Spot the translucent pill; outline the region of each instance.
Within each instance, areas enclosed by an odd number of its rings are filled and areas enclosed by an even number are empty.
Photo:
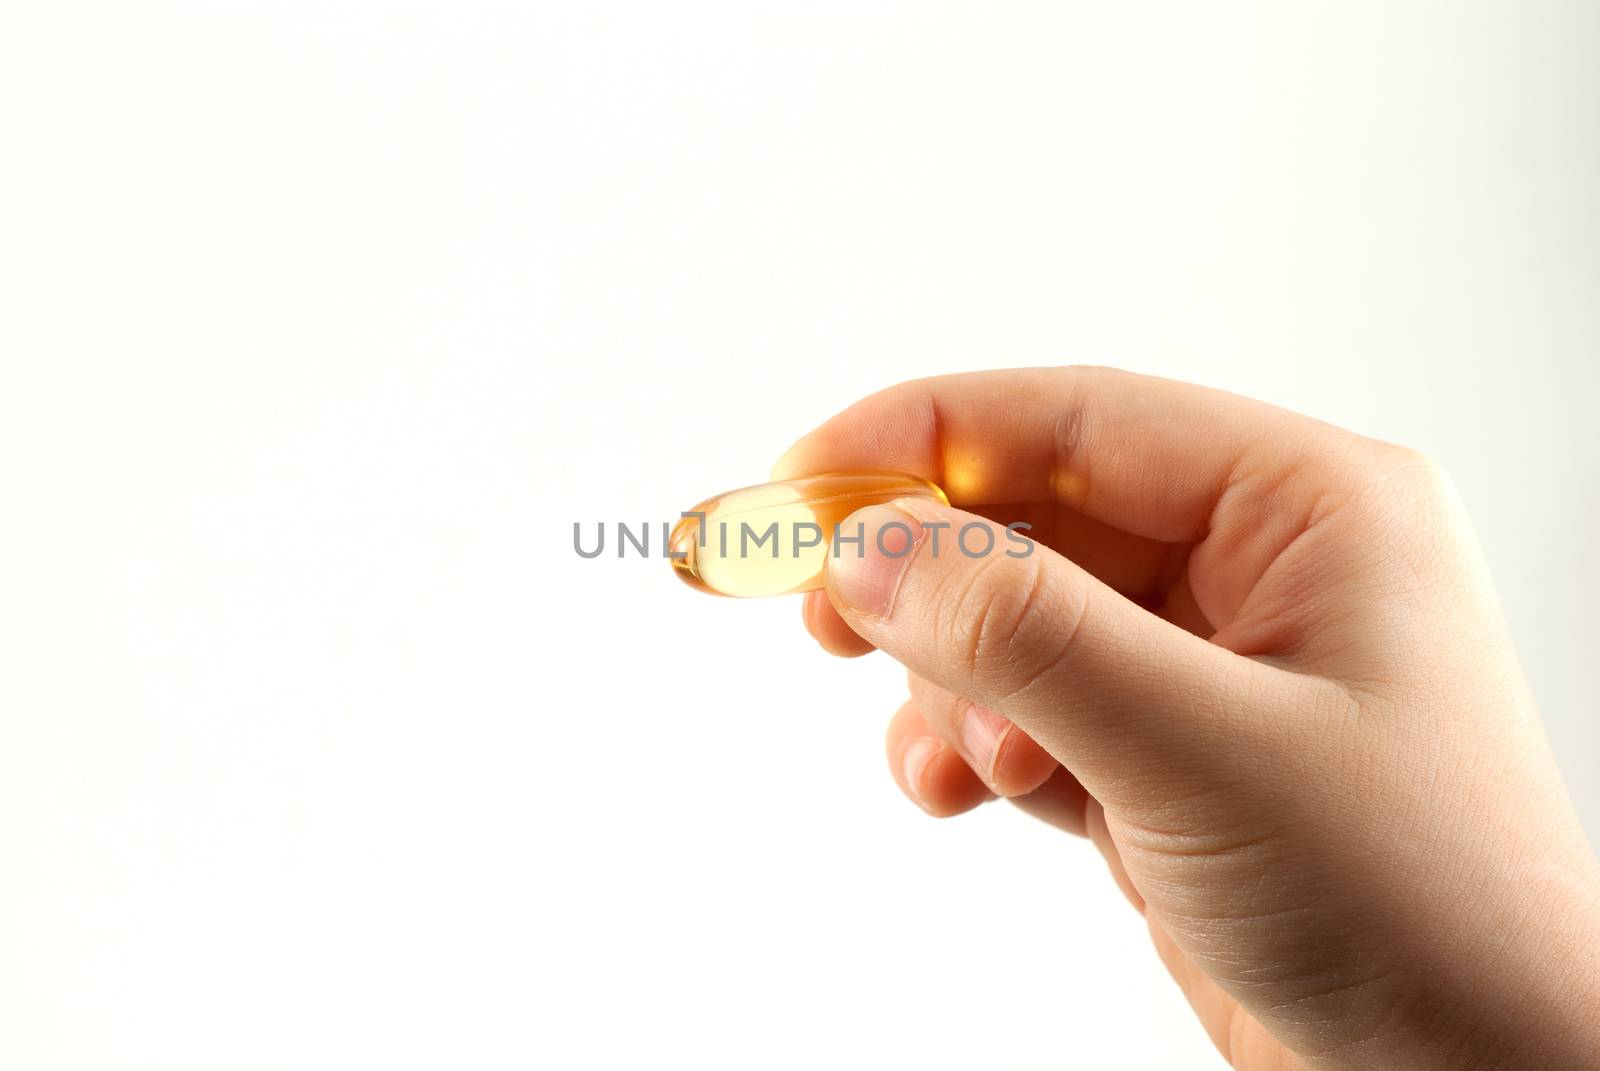
[[[673,529],[668,543],[677,575],[697,590],[738,597],[775,595],[821,588],[826,559],[839,525],[855,510],[909,496],[948,501],[936,485],[912,475],[890,472],[838,472],[747,487],[710,498],[687,513]],[[842,553],[859,553],[861,549],[841,544]],[[846,539],[857,534],[846,529]]]

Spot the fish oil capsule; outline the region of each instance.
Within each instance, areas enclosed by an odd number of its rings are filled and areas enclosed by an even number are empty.
[[[698,590],[736,597],[755,597],[821,589],[827,556],[839,526],[855,510],[909,496],[948,502],[942,490],[928,481],[907,474],[891,472],[837,472],[746,487],[708,499],[686,513],[672,530],[668,547],[677,576]]]

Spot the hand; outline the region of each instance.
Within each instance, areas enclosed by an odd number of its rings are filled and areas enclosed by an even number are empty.
[[[830,558],[826,591],[806,596],[806,624],[825,649],[848,656],[879,648],[909,668],[911,698],[891,720],[887,744],[893,777],[931,815],[953,815],[997,794],[1095,843],[1148,926],[1158,951],[1224,1056],[1237,1068],[1600,1067],[1600,869],[1559,781],[1475,540],[1447,478],[1422,456],[1259,403],[1211,390],[1108,370],[1071,368],[961,375],[904,384],[861,401],[802,440],[781,459],[773,478],[842,469],[900,469],[940,483],[954,507],[906,500],[857,512],[843,528],[865,524],[865,550]],[[976,521],[996,539],[994,552],[972,558],[954,546],[959,529]],[[1028,557],[1008,557],[1005,523],[1026,521],[1039,545]]]

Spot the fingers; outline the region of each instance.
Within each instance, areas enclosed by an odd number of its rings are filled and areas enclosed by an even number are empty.
[[[962,698],[912,673],[908,679],[913,703],[931,729],[958,752],[994,794],[1005,797],[1023,796],[1042,786],[1058,766],[1057,760],[1008,720],[992,711]]]
[[[1327,511],[1366,492],[1382,478],[1375,460],[1386,449],[1341,429],[1249,399],[1188,384],[1097,368],[1071,367],[1001,371],[931,378],[898,385],[860,401],[797,442],[773,469],[776,477],[852,468],[903,469],[941,484],[955,505],[992,513],[1008,504],[1048,505],[1106,527],[1104,533],[1086,533],[1086,546],[1073,545],[1076,525],[1041,526],[1042,539],[1130,597],[1176,579],[1164,543],[1180,549],[1189,584],[1184,594],[1192,604],[1166,613],[1197,634],[1222,633],[1219,642],[1266,655],[1297,640],[1289,619],[1303,615],[1290,583],[1276,605],[1260,615],[1277,626],[1266,632],[1244,620],[1237,635],[1228,630],[1269,568]]]
[[[1250,699],[1269,694],[1282,673],[1217,647],[1136,606],[1047,548],[1013,542],[1005,529],[959,510],[933,503],[903,500],[857,512],[846,522],[827,567],[827,589],[834,606],[852,630],[946,692],[966,697],[1010,720],[1072,770],[1089,792],[1108,804],[1150,805],[1154,778],[1189,779],[1233,751],[1216,745],[1219,738],[1249,730]],[[844,546],[859,530],[860,546]]]
[[[891,720],[887,736],[887,755],[892,775],[903,791],[925,810],[940,817],[961,813],[993,797],[995,789],[972,771],[971,761],[949,742],[947,731],[935,728],[923,714],[916,699],[901,706]],[[1086,813],[1090,799],[1078,780],[1014,726],[1012,734],[1030,746],[1013,774],[1001,774],[1000,782],[1013,787],[1009,799],[1022,811],[1075,836],[1089,836]],[[960,770],[943,757],[934,775],[907,776],[907,749],[912,742],[931,735],[937,737],[946,749],[960,756],[970,776],[962,776]],[[1041,783],[1025,790],[1019,788],[1037,777],[1027,772],[1029,766],[1049,768]],[[936,690],[934,686],[913,679],[913,692]],[[911,784],[918,786],[916,796],[908,790]],[[920,763],[921,753],[912,756]]]
[[[927,724],[912,702],[902,705],[891,720],[886,739],[886,754],[892,775],[902,791],[923,810],[936,817],[948,817],[968,811],[991,798],[990,792],[958,752],[943,741]]]
[[[1225,488],[1245,471],[1289,469],[1317,445],[1352,440],[1351,434],[1266,404],[1198,386],[1100,368],[1066,367],[987,372],[939,377],[903,383],[862,400],[800,440],[778,461],[773,478],[852,468],[894,469],[916,474],[940,483],[955,504],[1057,502],[1122,531],[1164,542],[1198,541],[1212,529],[1211,516]]]
[[[805,594],[802,601],[802,617],[807,630],[826,652],[841,657],[856,657],[874,650],[871,644],[850,628],[828,601],[824,591],[812,591]]]

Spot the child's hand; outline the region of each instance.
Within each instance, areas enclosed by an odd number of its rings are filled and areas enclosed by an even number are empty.
[[[1473,535],[1446,477],[1419,455],[1234,395],[1107,370],[1068,368],[946,377],[901,385],[860,402],[804,438],[779,463],[774,478],[839,469],[899,469],[939,482],[958,509],[911,501],[861,511],[866,551],[830,558],[827,591],[806,596],[806,624],[825,649],[850,656],[878,647],[909,667],[911,696],[889,725],[890,769],[903,790],[932,815],[955,814],[997,794],[1094,841],[1149,926],[1157,948],[1218,1046],[1236,1067],[1600,1067],[1600,870],[1558,779]],[[977,520],[994,536],[994,551],[971,557],[956,544],[961,527]],[[1039,548],[1014,558],[1003,525],[1028,521]],[[873,532],[897,519],[919,533],[916,547],[891,528],[879,553]],[[981,551],[986,533],[973,528],[964,547]]]

